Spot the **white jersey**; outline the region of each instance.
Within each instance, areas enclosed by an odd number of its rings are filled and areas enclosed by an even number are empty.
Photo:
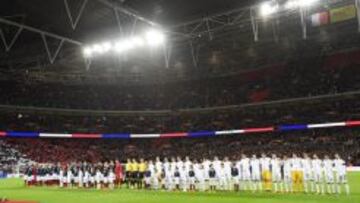
[[[290,176],[292,170],[291,161],[292,160],[284,160],[283,163],[284,176]]]
[[[322,173],[323,166],[323,162],[319,159],[313,159],[311,162],[312,168],[314,172],[314,173],[318,174]]]
[[[231,176],[231,162],[229,161],[225,161],[224,164],[224,169],[227,177],[230,178]]]
[[[261,171],[270,171],[270,158],[266,157],[265,158],[261,158],[260,161],[261,167]]]
[[[186,172],[189,172],[190,170],[190,166],[191,168],[192,162],[191,161],[187,161],[184,163]]]
[[[250,174],[250,160],[249,158],[245,158],[240,161],[241,162],[241,166],[243,174]]]
[[[163,165],[163,167],[166,173],[171,171],[171,167],[169,162],[164,162]]]
[[[276,158],[275,159],[271,159],[270,163],[271,165],[271,169],[272,181],[275,182],[280,182],[281,180],[281,169],[280,160]]]
[[[217,177],[221,179],[226,178],[227,174],[226,173],[226,169],[223,167],[222,166],[219,170],[218,174],[217,172]]]
[[[332,162],[334,162],[335,171],[338,176],[342,176],[346,175],[346,168],[345,161],[342,159],[336,159]]]
[[[155,163],[156,170],[159,172],[161,172],[163,168],[163,166],[162,162],[158,161]]]
[[[255,174],[260,174],[260,163],[259,159],[251,159],[250,162],[252,174],[257,173]]]
[[[177,161],[176,164],[176,166],[180,171],[183,167],[184,163],[181,161]]]
[[[206,179],[208,179],[208,173],[210,168],[211,162],[212,161],[206,160],[202,163],[204,168],[204,169],[206,176],[205,175]]]
[[[323,161],[324,165],[323,163],[324,168],[324,172],[329,174],[332,173],[333,173],[334,165],[333,161],[329,159],[326,159]]]
[[[148,170],[150,171],[151,175],[154,175],[155,171],[155,165],[151,163],[149,163],[148,166]]]
[[[195,176],[197,180],[201,182],[202,181],[206,178],[206,174],[204,169],[199,168],[199,170],[198,168],[195,172]]]
[[[170,168],[172,175],[175,171],[176,167],[176,162],[171,162],[170,164]]]
[[[312,163],[311,159],[307,158],[303,158],[302,160],[301,158],[301,163],[304,173],[307,173],[311,172],[312,167],[311,164],[312,164],[311,161]]]
[[[212,163],[214,168],[217,174],[218,172],[219,174],[221,167],[221,161],[217,160],[214,160],[216,161],[212,161],[214,162]]]
[[[188,172],[187,174],[186,169],[183,169],[183,168],[179,170],[180,179],[182,180],[186,180],[188,176]]]
[[[300,158],[292,158],[291,160],[290,158],[291,166],[291,170],[294,171],[302,171],[301,160]]]
[[[271,159],[270,163],[271,165],[272,173],[275,174],[280,174],[281,172],[281,168],[279,159],[275,158],[276,159]]]

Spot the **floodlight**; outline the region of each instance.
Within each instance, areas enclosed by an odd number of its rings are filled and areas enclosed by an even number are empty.
[[[291,1],[287,1],[286,5],[285,3],[285,8],[288,9],[292,9],[300,7],[308,7],[314,4],[318,1],[320,0],[289,0]]]
[[[261,3],[260,10],[260,15],[264,17],[271,15],[276,12],[278,11],[278,5],[276,4],[271,3],[273,2],[266,2],[262,4]]]
[[[157,30],[151,30],[147,32],[145,37],[148,44],[152,46],[157,46],[163,44],[165,41],[165,37],[163,33]]]

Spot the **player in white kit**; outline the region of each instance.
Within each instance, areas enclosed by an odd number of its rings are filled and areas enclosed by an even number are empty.
[[[231,168],[232,164],[228,157],[225,157],[223,162],[224,166],[226,181],[225,190],[230,190],[231,186],[232,175],[231,174]]]
[[[227,190],[227,178],[226,169],[224,163],[221,163],[220,169],[219,169],[217,174],[218,180],[218,185],[220,190]]]
[[[198,169],[196,170],[195,171],[195,176],[198,183],[198,185],[197,189],[201,191],[205,191],[206,189],[205,181],[205,177],[207,176],[203,165],[201,164],[200,164]]]
[[[262,191],[261,175],[260,166],[260,161],[261,160],[257,159],[256,155],[253,155],[250,161],[251,171],[252,190],[253,192],[258,191]]]
[[[323,193],[324,193],[324,185],[322,184],[323,182],[323,161],[319,159],[317,155],[315,153],[313,156],[312,163],[312,167],[313,175],[316,187],[316,191],[318,194]]]
[[[283,180],[285,191],[286,193],[291,192],[293,191],[292,186],[292,182],[291,173],[292,171],[291,160],[286,156],[285,155],[282,161],[283,161]]]
[[[335,154],[335,160],[334,160],[336,179],[337,188],[336,190],[338,194],[341,194],[341,185],[344,185],[345,191],[348,196],[350,193],[350,189],[347,180],[346,171],[346,167],[345,162],[344,160],[340,158],[339,154]]]
[[[333,160],[330,159],[328,155],[325,155],[324,162],[324,170],[325,182],[327,186],[326,189],[328,194],[332,194],[335,193],[334,176],[334,164]]]
[[[188,173],[187,173],[185,165],[183,165],[183,167],[179,170],[180,176],[180,185],[181,189],[185,192],[187,191],[188,181]]]
[[[250,159],[244,154],[242,154],[242,158],[240,162],[242,175],[241,181],[242,179],[242,184],[240,185],[243,190],[246,190],[251,189],[251,178],[250,163]]]
[[[273,154],[270,162],[271,166],[272,181],[273,189],[274,192],[283,192],[283,185],[281,183],[281,166],[280,159],[274,154]]]
[[[307,193],[309,192],[309,188],[311,192],[315,192],[315,188],[314,181],[311,164],[313,164],[310,162],[312,162],[308,155],[309,154],[304,153],[303,156],[302,160],[301,158],[301,163],[303,171],[303,176],[304,182],[303,180],[304,188],[304,192]]]

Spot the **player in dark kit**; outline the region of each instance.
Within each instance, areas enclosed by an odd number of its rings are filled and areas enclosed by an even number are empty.
[[[232,180],[231,180],[233,184],[234,188],[235,191],[239,191],[239,172],[238,168],[237,168],[235,163],[233,163],[231,169],[231,174]]]

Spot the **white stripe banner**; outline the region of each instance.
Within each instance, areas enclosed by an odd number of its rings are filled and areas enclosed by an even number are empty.
[[[132,134],[131,133],[130,138],[159,138],[160,136],[160,134]]]
[[[240,134],[245,133],[245,130],[228,130],[226,131],[216,131],[215,134],[218,135],[227,135],[236,134]]]
[[[336,123],[331,123],[315,124],[311,124],[307,125],[307,128],[311,129],[314,128],[326,128],[335,127],[346,126],[346,123],[344,122],[338,122]]]
[[[46,138],[70,138],[73,136],[70,134],[63,134],[47,133],[41,133],[40,132],[39,137]]]

